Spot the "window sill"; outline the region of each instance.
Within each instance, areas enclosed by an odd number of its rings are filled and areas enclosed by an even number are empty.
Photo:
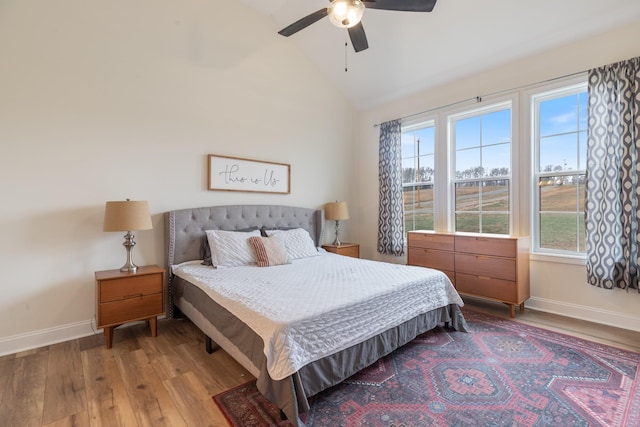
[[[566,255],[554,254],[530,253],[530,260],[534,261],[549,262],[565,264],[578,265],[586,266],[586,257],[582,255]]]

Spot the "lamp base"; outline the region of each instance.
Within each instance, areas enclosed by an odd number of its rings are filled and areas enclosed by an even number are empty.
[[[339,239],[339,230],[340,232],[339,220],[336,220],[335,223],[335,239],[333,243],[333,245],[338,246],[342,245]]]
[[[122,272],[127,272],[134,273],[137,271],[138,267],[136,264],[130,265],[128,263],[124,265],[120,268],[121,273]]]
[[[120,269],[121,272],[126,272],[135,273],[139,267],[133,263],[132,258],[132,249],[135,245],[134,236],[129,230],[125,236],[124,235],[125,241],[123,244],[127,251],[127,261]]]

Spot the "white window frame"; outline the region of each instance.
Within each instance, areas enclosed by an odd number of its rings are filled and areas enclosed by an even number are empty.
[[[579,76],[542,86],[527,92],[527,102],[530,112],[531,178],[531,198],[532,202],[531,211],[531,237],[530,248],[533,255],[538,255],[539,259],[560,260],[564,259],[568,262],[575,260],[581,261],[586,259],[586,254],[576,251],[570,251],[540,247],[540,195],[538,189],[539,179],[548,173],[540,173],[539,144],[539,120],[538,107],[540,102],[551,99],[576,94],[587,91],[588,85],[586,74]],[[582,174],[579,170],[561,172],[554,172],[553,176],[564,175],[572,175]]]
[[[401,123],[401,133],[409,132],[415,130],[431,127],[434,127],[434,164],[433,187],[433,206],[434,204],[433,212],[434,230],[437,230],[437,207],[439,203],[437,201],[437,193],[436,184],[440,179],[438,176],[438,172],[440,168],[438,165],[438,157],[440,152],[439,147],[439,131],[438,120],[436,116],[425,116],[408,121],[406,120]],[[405,228],[404,233],[406,234],[407,230]]]
[[[456,150],[454,144],[455,136],[454,121],[502,110],[506,108],[511,110],[510,170],[510,175],[497,178],[509,181],[509,219],[508,234],[513,234],[519,227],[518,215],[515,209],[519,200],[516,196],[515,188],[519,188],[520,181],[517,173],[513,174],[518,165],[513,160],[518,158],[518,125],[519,113],[517,92],[510,95],[485,101],[489,105],[473,108],[468,106],[454,111],[450,111],[445,114],[447,126],[447,150],[449,154],[448,173],[449,171],[448,184],[449,201],[448,206],[448,231],[455,231],[455,184],[463,181],[457,181],[455,177],[455,160]]]

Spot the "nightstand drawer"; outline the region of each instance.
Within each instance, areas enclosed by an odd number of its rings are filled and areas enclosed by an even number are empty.
[[[337,253],[341,255],[359,258],[359,246],[351,246],[344,248],[339,249]]]
[[[147,295],[162,293],[163,289],[163,274],[148,274],[150,275],[133,276],[114,279],[102,281],[100,287],[100,294],[99,299],[100,303],[115,301],[126,299],[136,296]]]
[[[323,245],[322,248],[329,252],[334,253],[339,255],[348,256],[356,258],[359,258],[359,244],[349,243],[343,243],[340,245]]]
[[[99,321],[98,327],[101,327],[112,324],[119,324],[158,315],[163,313],[163,296],[161,292],[157,294],[142,296],[140,295],[112,302],[99,304],[99,313],[98,317]]]
[[[493,257],[481,255],[463,254],[455,253],[455,271],[474,275],[490,277],[512,281],[516,281],[516,259],[508,258]]]

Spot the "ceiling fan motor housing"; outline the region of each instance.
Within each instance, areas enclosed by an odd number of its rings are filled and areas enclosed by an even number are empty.
[[[340,28],[350,28],[358,24],[361,20],[364,13],[365,6],[361,0],[333,0],[327,10],[328,15],[333,25],[334,25]]]

